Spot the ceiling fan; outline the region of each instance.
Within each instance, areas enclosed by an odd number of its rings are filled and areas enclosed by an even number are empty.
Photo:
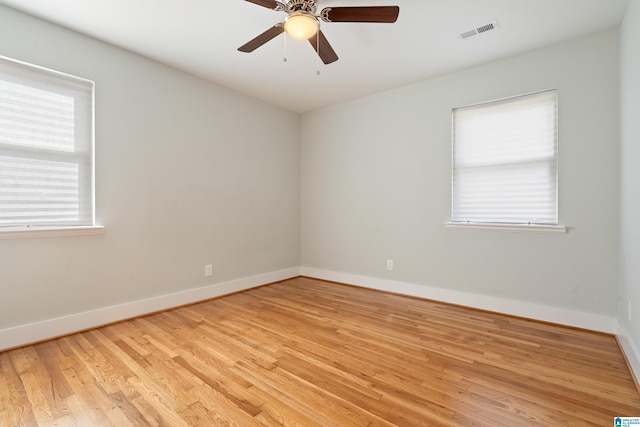
[[[308,40],[321,59],[326,64],[330,64],[339,58],[320,29],[320,20],[328,23],[337,22],[393,23],[397,20],[399,12],[399,6],[368,6],[346,7],[325,7],[317,15],[317,0],[291,0],[284,2],[273,0],[245,0],[250,2],[273,10],[287,13],[287,18],[281,23],[275,25],[237,49],[242,52],[251,52],[269,41],[284,32],[297,39]]]

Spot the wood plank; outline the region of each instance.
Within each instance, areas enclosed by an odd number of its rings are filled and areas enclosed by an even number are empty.
[[[0,353],[0,425],[18,426],[25,425],[37,425],[31,404],[17,371],[11,360],[9,352]]]

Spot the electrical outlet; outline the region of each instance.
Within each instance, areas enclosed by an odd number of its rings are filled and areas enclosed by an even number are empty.
[[[393,260],[389,259],[388,259],[386,263],[386,267],[388,271],[392,271],[394,267],[393,262],[394,264]]]
[[[209,265],[205,265],[205,277],[209,277],[212,276],[213,273],[213,269],[211,264],[207,264]]]

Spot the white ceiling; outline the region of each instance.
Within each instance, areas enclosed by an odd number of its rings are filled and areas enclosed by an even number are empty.
[[[620,26],[628,0],[318,0],[318,9],[331,6],[399,5],[399,19],[395,24],[321,23],[323,32],[340,58],[336,63],[322,65],[308,42],[286,39],[286,56],[288,60],[284,62],[285,35],[278,36],[252,53],[240,53],[237,48],[287,16],[243,0],[0,0],[3,4],[121,47],[295,112],[305,112],[541,47]],[[465,40],[460,39],[457,34],[496,19],[500,28]]]

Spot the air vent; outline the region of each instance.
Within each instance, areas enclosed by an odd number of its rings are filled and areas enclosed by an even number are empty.
[[[477,27],[463,32],[459,34],[459,38],[463,40],[486,32],[494,30],[498,28],[498,24],[496,20],[483,24]]]

